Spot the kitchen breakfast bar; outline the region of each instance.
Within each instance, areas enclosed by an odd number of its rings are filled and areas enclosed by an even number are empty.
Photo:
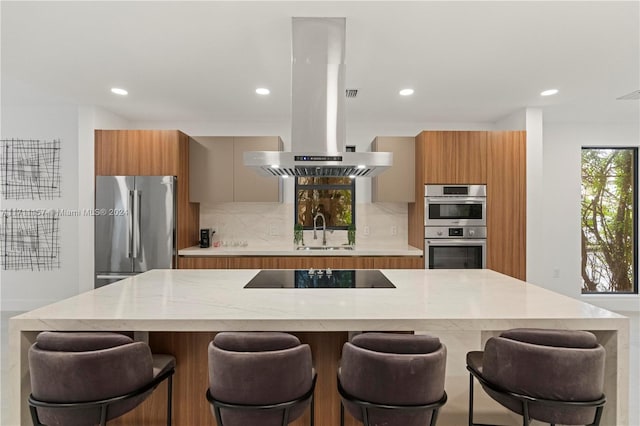
[[[318,377],[316,389],[316,426],[335,426],[339,424],[339,401],[336,385],[336,372],[342,346],[352,333],[366,331],[394,331],[426,333],[438,336],[448,348],[446,390],[450,398],[440,413],[438,425],[461,425],[467,422],[468,374],[465,369],[465,352],[482,349],[488,338],[510,328],[529,327],[590,330],[606,349],[605,391],[607,399],[602,425],[628,426],[629,381],[629,322],[626,317],[489,270],[381,270],[383,274],[396,288],[295,288],[243,288],[258,274],[259,270],[154,270],[99,288],[12,318],[9,325],[11,399],[9,404],[11,425],[30,425],[27,398],[30,388],[27,352],[38,332],[45,330],[94,331],[134,331],[137,339],[148,341],[153,351],[173,354],[177,361],[174,383],[174,426],[216,425],[204,394],[207,387],[207,345],[217,331],[284,331],[294,333],[311,346]],[[146,425],[164,424],[165,383],[143,405],[109,424]],[[476,421],[518,425],[516,418],[480,392],[476,392]],[[306,413],[294,426],[308,425]],[[347,425],[358,424],[348,416]]]

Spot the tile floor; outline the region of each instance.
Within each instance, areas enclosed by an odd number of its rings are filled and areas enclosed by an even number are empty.
[[[630,338],[630,369],[629,373],[630,381],[630,421],[629,426],[640,426],[640,404],[637,403],[637,399],[640,392],[640,312],[620,312],[620,314],[627,316],[631,319]],[[0,393],[0,425],[5,426],[15,426],[9,425],[5,418],[6,413],[4,400],[2,397],[8,384],[6,379],[8,370],[7,354],[8,348],[7,334],[8,328],[8,319],[13,316],[19,313],[3,311],[0,314],[0,353],[1,367],[0,382],[1,380]]]

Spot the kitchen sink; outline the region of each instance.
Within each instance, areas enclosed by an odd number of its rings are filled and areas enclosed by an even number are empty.
[[[327,251],[336,250],[352,250],[355,248],[352,246],[300,246],[295,249],[298,250],[323,250]]]

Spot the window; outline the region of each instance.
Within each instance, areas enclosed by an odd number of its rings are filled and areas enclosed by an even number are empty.
[[[582,293],[638,293],[636,273],[637,255],[637,195],[636,186],[637,178],[638,152],[637,148],[582,148],[582,183],[581,222],[582,260],[581,271],[583,284]]]
[[[302,224],[304,229],[313,229],[313,220],[317,213],[322,213],[326,220],[326,229],[345,230],[353,223],[355,226],[355,180],[347,177],[298,177],[296,181],[295,194],[296,223]],[[321,226],[320,219],[317,224]]]

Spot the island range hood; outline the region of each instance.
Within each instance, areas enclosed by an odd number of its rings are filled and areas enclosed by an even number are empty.
[[[244,152],[244,165],[255,169],[260,175],[275,176],[371,177],[378,175],[392,165],[392,152],[345,152],[345,42],[346,18],[294,18],[292,20],[292,117],[291,152],[265,151]]]

